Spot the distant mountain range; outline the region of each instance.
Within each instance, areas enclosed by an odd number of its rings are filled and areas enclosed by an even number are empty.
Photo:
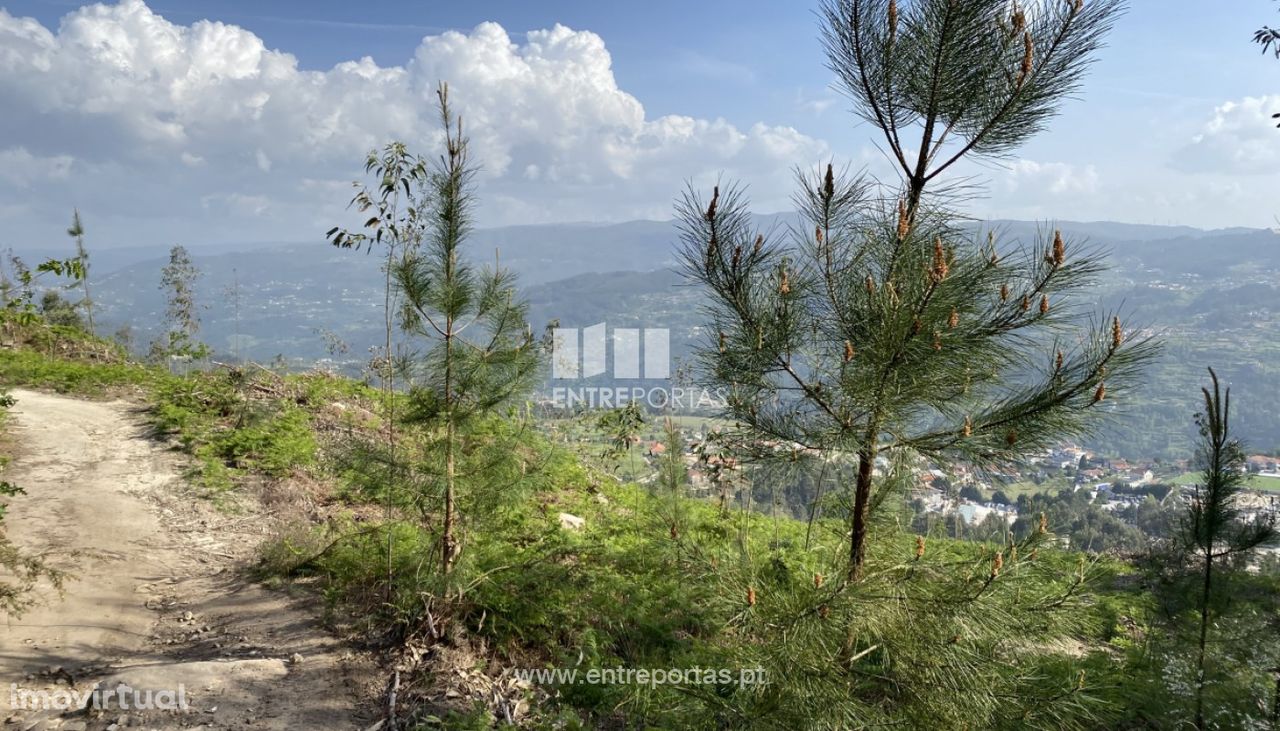
[[[606,271],[649,271],[670,265],[676,233],[672,222],[642,220],[611,224],[580,223],[515,226],[477,230],[470,248],[485,260],[498,251],[504,264],[517,269],[526,285],[556,280],[583,273]],[[1005,241],[1026,241],[1037,233],[1056,226],[1073,236],[1106,246],[1118,253],[1147,243],[1180,242],[1183,247],[1202,239],[1236,235],[1247,236],[1267,233],[1266,229],[1233,228],[1205,230],[1184,226],[1168,226],[1104,222],[1058,222],[1054,224],[996,219],[980,226],[1000,231]],[[185,244],[192,254],[200,258],[288,251],[329,251],[319,232],[314,240]],[[99,274],[112,273],[135,265],[153,262],[167,255],[167,247],[145,246],[92,247],[92,261]],[[15,253],[34,259],[38,257],[65,257],[71,249],[69,240],[66,245],[14,245]],[[796,218],[787,214],[755,215],[756,224],[762,231],[783,229]]]
[[[1097,294],[1100,307],[1124,307],[1130,320],[1162,330],[1170,344],[1168,356],[1154,372],[1144,405],[1123,431],[1136,456],[1181,451],[1195,406],[1193,396],[1205,365],[1213,364],[1236,383],[1241,425],[1258,449],[1280,449],[1280,278],[1280,235],[1265,229],[1234,228],[1206,231],[1188,227],[1092,222],[993,221],[982,226],[996,230],[1003,245],[1026,243],[1059,227],[1071,239],[1084,239],[1110,253],[1111,268]],[[281,355],[300,365],[331,356],[320,331],[330,331],[348,344],[350,350],[336,359],[355,369],[382,336],[380,257],[376,255],[333,249],[319,236],[312,242],[267,242],[190,247],[202,275],[197,294],[204,307],[202,337],[220,352],[263,361]],[[568,328],[606,322],[613,326],[670,328],[675,359],[687,359],[700,324],[700,290],[687,284],[676,270],[676,231],[673,222],[635,221],[626,223],[519,226],[476,231],[469,249],[481,261],[499,260],[518,274],[529,301],[535,329],[553,320]],[[160,333],[165,298],[157,286],[167,250],[137,247],[91,250],[93,284],[103,330],[129,324],[139,348]],[[756,216],[761,230],[779,230],[794,220],[788,215]],[[36,249],[17,252],[29,258],[69,255],[67,250]],[[238,289],[239,322],[235,316]]]

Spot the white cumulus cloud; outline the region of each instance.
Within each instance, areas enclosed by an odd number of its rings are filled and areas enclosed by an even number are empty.
[[[1095,167],[1091,164],[1081,166],[1060,162],[1041,162],[1025,159],[1019,159],[1008,166],[1007,174],[1003,178],[1006,190],[1011,191],[1023,190],[1045,192],[1055,195],[1093,193],[1097,188],[1099,176]]]
[[[1280,95],[1257,97],[1246,97],[1238,101],[1228,101],[1214,109],[1212,116],[1192,138],[1188,144],[1176,153],[1174,160],[1175,167],[1194,172],[1209,172],[1231,174],[1274,174],[1280,166],[1280,131],[1271,115],[1280,112]]]
[[[325,70],[304,70],[286,50],[269,49],[252,31],[215,21],[174,24],[138,0],[123,0],[116,5],[88,5],[67,15],[55,31],[0,9],[0,97],[6,100],[0,135],[9,148],[0,150],[0,187],[40,190],[33,224],[61,226],[72,201],[106,227],[109,240],[165,240],[195,230],[208,239],[310,237],[314,228],[339,215],[367,150],[393,139],[404,139],[417,151],[434,154],[439,135],[433,97],[437,80],[447,80],[481,166],[482,224],[667,216],[684,179],[705,183],[721,171],[751,183],[760,209],[785,207],[790,167],[829,156],[828,146],[789,127],[756,124],[743,129],[722,119],[646,115],[640,100],[618,87],[604,40],[594,33],[560,26],[528,32],[519,44],[496,22],[426,37],[403,65],[381,67],[369,57],[345,61]]]

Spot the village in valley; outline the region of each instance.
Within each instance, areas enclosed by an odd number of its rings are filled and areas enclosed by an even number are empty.
[[[1141,460],[1114,458],[1074,444],[1062,444],[1032,457],[1016,468],[982,469],[961,463],[944,465],[919,461],[910,467],[909,502],[915,513],[915,527],[923,532],[936,525],[950,535],[980,539],[1012,531],[1020,519],[1036,520],[1045,507],[1060,504],[1100,511],[1111,520],[1130,526],[1139,537],[1171,529],[1170,518],[1194,500],[1200,476],[1191,459]],[[709,500],[745,505],[755,463],[730,454],[724,433],[708,426],[717,423],[692,417],[677,417],[690,428],[681,433],[681,461],[687,471],[691,493]],[[1280,517],[1280,455],[1250,454],[1246,461],[1246,494],[1240,502],[1245,522]],[[629,471],[639,483],[655,484],[662,459],[669,453],[656,418],[653,430],[639,437],[630,457],[619,461],[620,470]],[[852,466],[857,458],[819,455],[798,445],[756,444],[764,452],[792,451],[809,459],[808,481],[795,476],[791,479],[804,489],[817,490],[813,477],[820,472],[831,483],[842,478],[840,470],[822,470],[822,464]],[[1086,550],[1105,550],[1114,544],[1075,537],[1066,527],[1058,539],[1065,545]],[[756,494],[749,507],[767,513],[774,509],[769,494]],[[876,474],[883,474],[892,467],[883,458],[876,460]],[[806,474],[806,468],[796,468],[797,475]],[[827,484],[827,493],[838,493]]]

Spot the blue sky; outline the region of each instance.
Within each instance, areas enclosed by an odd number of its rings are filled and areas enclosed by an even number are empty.
[[[429,106],[416,75],[450,73],[465,115],[470,107],[491,128],[475,135],[489,174],[482,182],[484,224],[664,217],[683,180],[706,181],[721,171],[749,182],[762,211],[786,207],[787,168],[828,158],[877,169],[881,161],[868,129],[846,112],[847,103],[830,89],[811,2],[473,2],[274,2],[138,0],[92,10],[57,0],[5,2],[0,22],[0,88],[25,106],[17,119],[0,123],[0,159],[12,164],[0,181],[0,214],[32,227],[59,210],[58,194],[93,208],[116,237],[145,225],[157,237],[168,236],[190,218],[220,220],[228,237],[287,238],[296,221],[335,213],[336,183],[358,173],[359,145],[393,133],[430,148]],[[1280,5],[1266,0],[1133,0],[1080,94],[1045,133],[1003,164],[969,168],[986,182],[987,195],[970,206],[977,216],[1115,220],[1204,226],[1274,225],[1280,134],[1265,119],[1280,108],[1280,61],[1261,55],[1249,36],[1262,23],[1280,24]],[[262,64],[253,45],[292,56],[297,76],[256,86],[246,77],[191,93],[187,76],[240,73],[208,56],[222,52],[239,64]],[[313,144],[326,152],[288,150],[299,126],[316,122],[325,99],[352,106]],[[170,33],[173,47],[103,63],[100,44]],[[150,210],[97,190],[115,175],[134,181],[161,203]],[[266,110],[213,125],[199,103],[216,97],[224,110],[266,94]],[[367,87],[330,73],[322,94],[306,71],[325,72],[368,55]],[[239,28],[216,32],[212,50],[191,40],[205,19]],[[29,42],[55,60],[37,69],[30,50],[4,56]],[[504,115],[494,110],[513,94],[520,98],[522,114]],[[506,68],[489,51],[505,44],[515,50]],[[128,108],[129,93],[150,98],[144,111]],[[67,101],[106,88],[106,99]],[[563,25],[559,37],[536,34]],[[423,41],[453,31],[440,43]]]

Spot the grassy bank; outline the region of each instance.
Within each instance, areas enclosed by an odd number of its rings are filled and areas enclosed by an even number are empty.
[[[809,523],[690,498],[679,477],[639,485],[621,480],[586,447],[515,409],[469,422],[458,461],[462,554],[450,573],[440,570],[441,435],[416,425],[403,402],[394,444],[387,440],[380,393],[362,383],[323,373],[279,374],[252,365],[177,376],[126,361],[58,356],[26,349],[0,351],[0,382],[95,396],[125,388],[146,402],[157,431],[191,456],[191,482],[216,499],[228,498],[248,484],[270,483],[276,492],[305,497],[308,507],[261,547],[257,573],[266,581],[318,593],[334,626],[385,652],[403,670],[399,702],[415,728],[856,728],[896,724],[911,728],[1151,728],[1181,714],[1179,644],[1156,637],[1161,606],[1141,570],[1121,560],[1060,550],[1051,525],[1005,540],[983,543],[907,533],[909,515],[888,497],[876,514],[865,577],[847,579],[847,507],[841,494],[826,497],[821,520]],[[679,683],[526,681],[516,671],[548,668],[575,670],[705,670],[727,672]],[[747,669],[768,682],[738,683]]]

